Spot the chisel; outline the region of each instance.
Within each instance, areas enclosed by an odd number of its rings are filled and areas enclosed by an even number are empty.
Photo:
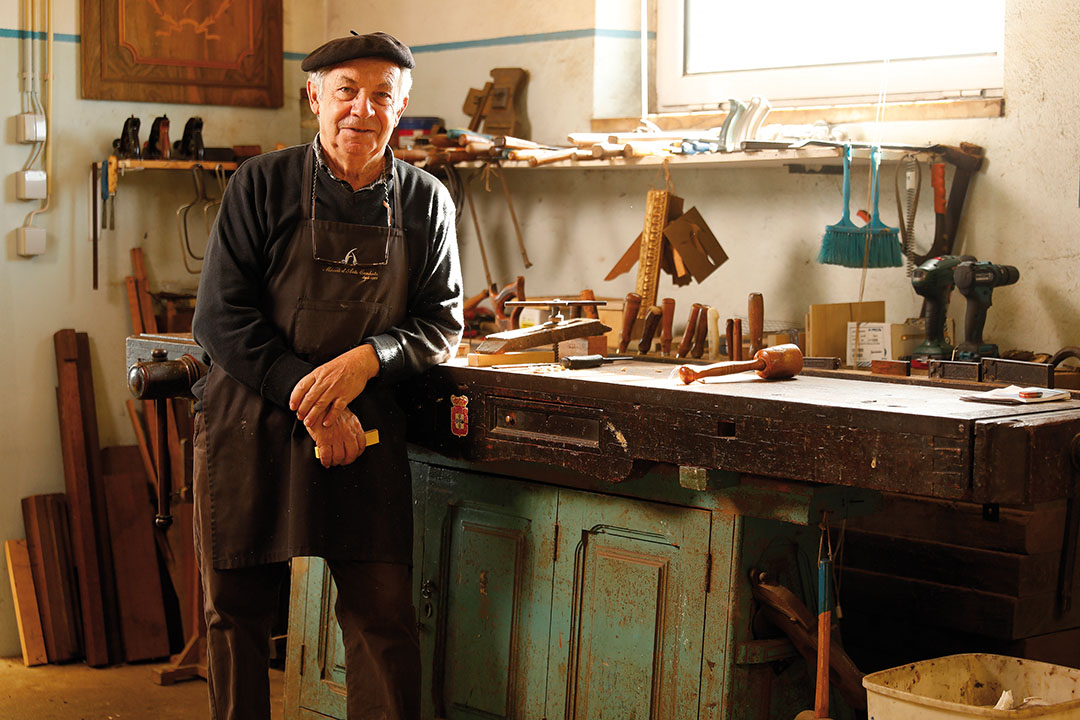
[[[606,356],[595,354],[591,355],[571,356],[562,357],[559,361],[562,366],[567,369],[584,369],[598,367],[604,364],[621,360],[630,360],[631,358],[627,356]]]
[[[365,446],[368,447],[379,443],[379,432],[376,428],[372,430],[365,431],[364,435],[365,439]],[[315,459],[321,459],[319,449],[316,445],[315,450]]]

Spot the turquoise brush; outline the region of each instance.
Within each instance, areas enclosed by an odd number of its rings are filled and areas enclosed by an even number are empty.
[[[874,207],[870,223],[863,227],[856,226],[850,219],[850,171],[852,150],[850,144],[844,144],[843,216],[836,224],[827,226],[816,262],[855,268],[866,266],[871,268],[901,266],[903,262],[898,229],[886,226],[880,221],[878,211],[878,169],[881,149],[875,146],[871,150],[872,171],[871,182],[871,193],[874,198]]]

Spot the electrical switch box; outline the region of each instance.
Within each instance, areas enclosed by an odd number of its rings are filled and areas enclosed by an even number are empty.
[[[22,113],[16,117],[16,140],[20,143],[31,143],[44,142],[46,138],[47,130],[46,120],[44,114],[34,113]]]
[[[24,226],[19,226],[16,232],[16,248],[18,256],[27,257],[31,257],[43,254],[46,249],[46,230],[39,228]]]
[[[47,192],[47,173],[41,170],[27,170],[16,173],[16,194],[18,199],[23,200],[33,200],[46,198]]]

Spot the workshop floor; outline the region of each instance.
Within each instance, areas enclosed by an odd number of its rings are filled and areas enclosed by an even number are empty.
[[[202,679],[183,682],[170,686],[160,686],[151,681],[150,664],[124,665],[101,669],[92,668],[82,663],[25,668],[20,658],[0,658],[0,720],[208,720],[209,714],[206,684]],[[284,671],[271,669],[269,673],[273,720],[282,720]]]

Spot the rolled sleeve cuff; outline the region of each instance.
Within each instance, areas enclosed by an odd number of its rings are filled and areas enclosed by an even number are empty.
[[[380,376],[387,378],[392,378],[405,370],[405,358],[401,344],[396,338],[389,334],[382,334],[364,339],[364,343],[372,346],[375,351],[380,367]]]
[[[260,391],[263,396],[276,404],[288,408],[290,395],[297,382],[315,369],[315,366],[302,360],[291,353],[285,353],[271,366],[265,377]]]

